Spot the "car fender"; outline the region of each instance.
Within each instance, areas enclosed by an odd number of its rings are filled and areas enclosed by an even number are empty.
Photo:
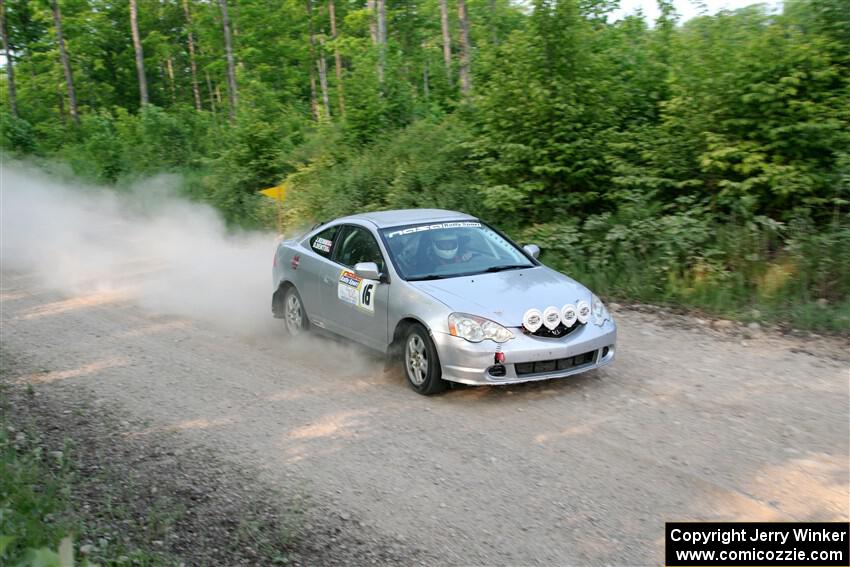
[[[390,286],[388,317],[388,325],[389,337],[391,341],[395,340],[395,334],[400,322],[407,320],[412,320],[421,324],[430,333],[448,331],[448,316],[451,312],[450,308],[442,302],[416,288],[398,277]]]
[[[300,254],[298,243],[294,241],[282,241],[275,250],[273,265],[272,285],[273,283],[272,306],[272,311],[274,316],[278,318],[282,317],[282,307],[283,297],[288,286],[293,286],[298,288],[299,281],[297,269],[293,269],[293,265],[294,259]]]

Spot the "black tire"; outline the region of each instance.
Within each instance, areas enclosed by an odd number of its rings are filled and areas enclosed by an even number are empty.
[[[446,390],[447,384],[442,378],[442,373],[439,358],[434,344],[425,328],[418,324],[412,324],[406,330],[403,336],[403,341],[400,346],[401,361],[404,374],[410,386],[418,393],[424,395],[432,395]]]
[[[283,308],[284,331],[291,337],[300,336],[309,329],[310,324],[303,302],[294,286],[289,286],[284,295]]]

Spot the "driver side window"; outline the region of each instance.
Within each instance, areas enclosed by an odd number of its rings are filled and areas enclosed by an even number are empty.
[[[335,250],[334,260],[350,269],[359,262],[374,262],[378,267],[379,272],[385,272],[384,260],[379,247],[374,237],[368,230],[358,226],[349,225],[342,230],[341,237],[337,239],[338,243]]]

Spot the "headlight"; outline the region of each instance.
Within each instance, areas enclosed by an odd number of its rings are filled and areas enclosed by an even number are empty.
[[[594,294],[592,296],[591,309],[594,321],[594,323],[600,326],[607,320],[610,318],[609,312],[602,301]]]
[[[475,316],[462,313],[452,313],[448,319],[448,325],[450,334],[476,343],[488,339],[492,340],[498,343],[503,343],[513,338],[513,333],[504,327],[490,320]]]

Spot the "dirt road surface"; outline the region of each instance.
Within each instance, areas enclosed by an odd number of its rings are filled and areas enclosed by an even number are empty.
[[[287,490],[302,490],[346,521],[351,530],[369,529],[427,553],[439,565],[662,565],[664,522],[676,520],[848,520],[850,493],[850,406],[847,343],[831,339],[749,338],[665,322],[674,316],[619,311],[620,341],[617,361],[611,367],[564,380],[501,388],[465,388],[427,399],[413,393],[397,373],[382,372],[382,359],[323,338],[290,345],[275,327],[252,335],[237,334],[203,322],[147,313],[123,292],[110,291],[70,296],[43,288],[31,275],[6,272],[2,284],[2,338],[4,346],[44,371],[15,378],[56,399],[86,399],[118,409],[129,417],[128,435],[166,429],[259,472],[257,481]]]

